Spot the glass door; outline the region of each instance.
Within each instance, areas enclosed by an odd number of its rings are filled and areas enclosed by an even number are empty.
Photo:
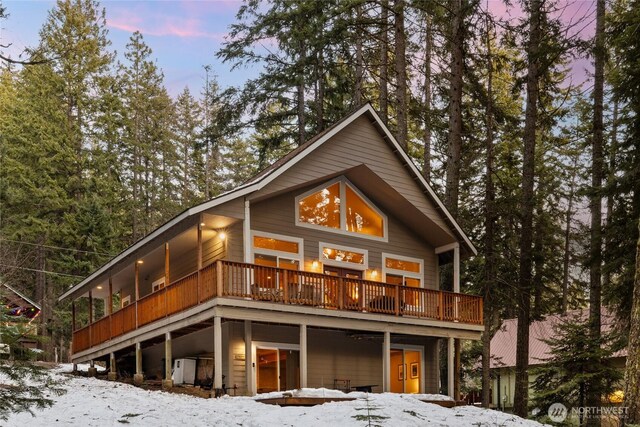
[[[299,350],[291,350],[264,348],[256,348],[257,373],[256,377],[257,393],[266,393],[274,391],[284,391],[299,388],[300,364]]]
[[[391,349],[390,355],[391,363],[390,381],[391,389],[390,391],[394,393],[420,393],[421,388],[422,368],[422,354],[419,350],[401,349]]]

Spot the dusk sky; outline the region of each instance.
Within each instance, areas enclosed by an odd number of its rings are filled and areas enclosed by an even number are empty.
[[[106,10],[107,22],[112,48],[122,55],[131,33],[137,30],[142,32],[147,44],[153,49],[153,56],[164,72],[166,86],[171,94],[176,96],[187,84],[194,93],[199,93],[203,85],[205,74],[203,65],[210,64],[222,87],[240,85],[247,79],[258,74],[260,67],[238,69],[231,72],[229,65],[223,64],[214,56],[221,45],[243,0],[175,1],[150,1],[104,1],[100,3]],[[4,0],[10,17],[1,24],[0,43],[12,43],[11,48],[4,51],[16,57],[25,47],[37,45],[39,30],[46,19],[48,11],[55,5],[54,1],[26,1]],[[592,34],[592,24],[593,0],[581,1],[571,1],[563,14],[566,21],[587,17],[586,23],[578,27],[585,38]],[[516,10],[507,11],[502,0],[490,0],[489,7],[493,13],[504,17],[509,16],[515,19],[520,13]],[[573,64],[574,84],[584,81],[586,77],[585,69],[590,68],[589,61],[581,60]]]

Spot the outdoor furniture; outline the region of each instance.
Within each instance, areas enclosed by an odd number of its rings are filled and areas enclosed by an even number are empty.
[[[361,385],[359,386],[354,386],[352,389],[352,390],[361,392],[365,392],[372,393],[373,386],[374,387],[378,387],[378,385]]]

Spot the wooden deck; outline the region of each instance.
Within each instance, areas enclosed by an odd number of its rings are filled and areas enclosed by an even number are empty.
[[[146,295],[131,304],[84,327],[73,332],[73,354],[103,343],[140,327],[188,309],[216,297],[241,298],[281,304],[311,306],[331,310],[352,311],[419,318],[476,325],[482,325],[482,298],[477,296],[396,285],[366,280],[337,277],[316,273],[259,266],[252,264],[224,261],[216,262],[173,282],[159,291]]]

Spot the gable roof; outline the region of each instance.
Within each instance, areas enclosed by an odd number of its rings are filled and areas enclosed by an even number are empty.
[[[565,314],[552,314],[539,321],[531,322],[529,329],[529,365],[539,365],[551,357],[551,348],[545,341],[556,337],[555,326],[563,322],[576,317],[586,323],[588,319],[588,309],[570,311]],[[517,331],[518,319],[506,319],[491,340],[491,356],[490,365],[491,369],[498,368],[515,367]],[[607,308],[603,307],[601,319],[603,333],[609,332],[616,322],[615,317]],[[613,354],[612,357],[626,357],[627,353],[625,348]]]
[[[177,224],[193,216],[222,204],[259,190],[263,188],[279,176],[315,150],[355,120],[365,115],[369,117],[382,136],[384,141],[390,146],[399,159],[421,188],[426,197],[433,202],[464,247],[472,254],[477,255],[477,250],[427,182],[411,159],[395,139],[377,113],[370,104],[366,104],[353,112],[296,148],[269,166],[241,185],[208,201],[184,211],[129,247],[93,273],[59,297],[61,301],[79,290],[84,286],[108,271],[112,267],[152,240],[158,237]]]
[[[20,299],[24,300],[23,301],[41,311],[41,307],[36,303],[30,299],[20,292],[5,283],[1,283],[0,286],[5,288],[10,292],[12,293]],[[0,289],[0,295],[1,297],[3,293]]]

